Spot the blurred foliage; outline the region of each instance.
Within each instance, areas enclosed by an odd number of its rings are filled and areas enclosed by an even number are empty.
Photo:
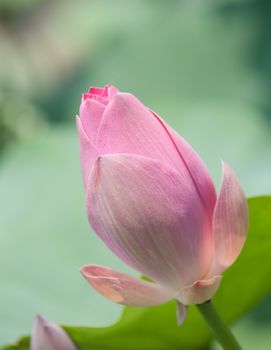
[[[90,83],[103,84],[110,81],[152,102],[158,99],[192,100],[191,104],[196,100],[234,100],[262,110],[270,100],[265,80],[271,75],[267,66],[269,54],[263,47],[269,45],[270,38],[261,27],[263,14],[269,19],[265,1],[196,1],[158,1],[154,0],[131,2],[120,0],[111,3],[105,0],[54,1],[46,0],[2,1],[0,9],[0,50],[1,54],[0,85],[40,106],[51,121],[68,119],[77,111],[78,99],[78,91],[84,91]],[[260,74],[251,62],[261,55],[261,61],[266,62]]]
[[[43,1],[41,0],[11,0],[13,1],[7,0],[1,0],[0,5],[0,17],[2,21],[5,20],[10,20],[14,22],[17,16],[21,16],[28,11],[34,10],[33,9],[37,3]]]
[[[271,80],[271,37],[270,32],[271,8],[269,0],[140,0],[136,1],[114,0],[0,0],[0,191],[1,195],[0,272],[2,284],[0,290],[0,343],[11,341],[19,334],[29,333],[34,314],[40,312],[50,319],[69,324],[104,326],[116,320],[120,312],[120,307],[104,300],[81,280],[78,270],[80,266],[90,262],[105,264],[127,272],[126,267],[109,252],[95,236],[88,237],[89,228],[86,221],[75,127],[70,131],[65,124],[72,124],[80,102],[80,94],[91,85],[115,84],[122,90],[134,93],[169,122],[191,142],[206,162],[218,185],[220,177],[218,159],[223,157],[236,171],[248,195],[271,192],[271,140],[270,136],[271,106],[270,90]],[[270,298],[263,303],[237,325],[236,331],[243,343],[260,350],[268,350],[271,307]]]
[[[251,67],[255,69],[262,78],[265,89],[261,107],[263,108],[264,114],[271,122],[271,45],[271,28],[270,24],[271,14],[271,2],[268,0],[251,0],[247,1],[226,1],[218,6],[218,13],[222,14],[225,19],[237,21],[241,18],[248,18],[254,31],[254,33],[248,46],[248,61],[251,65]]]
[[[12,96],[12,94],[8,92],[0,91],[0,151],[9,141],[14,141],[18,139],[27,139],[33,135],[38,129],[42,129],[46,127],[46,121],[44,117],[44,113],[34,105],[20,96]]]
[[[189,308],[188,316],[181,327],[177,326],[175,304],[173,302],[152,308],[138,308],[126,307],[122,317],[115,325],[105,328],[65,327],[79,349],[84,350],[92,349],[99,350],[109,349],[124,350],[164,350],[185,349],[189,350],[196,349],[206,350],[211,339],[211,333],[195,306]],[[271,218],[270,214],[271,208],[271,197],[261,197],[249,199],[250,228],[247,242],[237,262],[228,270],[224,274],[222,284],[214,298],[214,303],[225,321],[229,323],[237,320],[268,293],[271,289],[271,281],[269,277],[271,273],[271,258],[270,254],[271,244]],[[17,349],[23,350],[24,346],[20,345],[16,346],[3,348],[7,350]],[[248,349],[248,345],[243,347]]]

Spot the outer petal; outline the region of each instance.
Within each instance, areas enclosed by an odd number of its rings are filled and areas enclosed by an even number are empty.
[[[38,315],[35,322],[31,340],[31,350],[76,350],[76,347],[67,334],[61,327],[56,324],[45,319],[42,316]]]
[[[164,162],[175,169],[185,177],[187,182],[196,188],[199,198],[202,202],[209,220],[210,228],[216,198],[215,189],[207,169],[201,159],[191,147],[157,115],[149,110],[137,99],[133,95],[126,93],[117,93],[106,108],[100,126],[97,137],[97,147],[102,154],[113,153],[128,153],[141,155]]]
[[[211,222],[216,201],[216,193],[215,188],[208,170],[204,163],[194,149],[189,145],[185,139],[181,137],[178,133],[165,123],[164,124],[165,126],[171,134],[176,145],[178,149],[180,155],[189,172],[198,191],[201,199],[205,207]]]
[[[89,220],[96,232],[116,255],[128,264],[150,278],[172,289],[178,289],[204,277],[209,267],[212,247],[208,224],[204,209],[198,197],[195,187],[190,185],[185,176],[181,176],[173,169],[164,164],[145,157],[133,155],[107,155],[99,158],[96,162],[90,180],[90,184],[87,196],[87,204]]]
[[[186,167],[183,163],[176,146],[168,133],[157,119],[139,100],[129,93],[117,93],[110,102],[106,109],[98,132],[97,141],[97,147],[101,152],[101,154],[128,153],[142,155],[165,163],[179,171],[191,182],[190,175]]]
[[[82,167],[83,178],[85,186],[86,187],[88,182],[91,170],[94,162],[98,157],[98,151],[88,138],[83,128],[80,118],[77,115],[76,120],[76,122],[78,131],[80,150],[80,155]]]
[[[107,85],[109,86],[106,86],[107,91],[107,95],[110,100],[114,95],[118,93],[119,91],[116,87],[112,85]]]
[[[96,100],[88,98],[82,102],[80,106],[80,119],[85,132],[89,139],[94,145],[95,143],[96,137],[101,120],[104,110],[105,110],[105,106]]]
[[[220,274],[234,262],[239,255],[246,239],[248,228],[248,209],[246,199],[243,191],[236,176],[229,166],[223,163],[223,178],[219,196],[215,208],[213,220],[213,235],[215,250],[215,255],[213,265],[209,275]]]
[[[157,284],[146,282],[102,266],[92,265],[82,267],[81,272],[83,276],[97,291],[110,300],[117,303],[133,306],[152,306],[167,302],[169,300],[173,297],[174,293],[165,289]]]

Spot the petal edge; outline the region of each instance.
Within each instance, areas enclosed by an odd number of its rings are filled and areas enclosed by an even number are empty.
[[[222,162],[223,168],[223,176],[220,191],[214,211],[213,222],[214,257],[213,263],[209,276],[220,274],[231,265],[236,260],[240,253],[246,240],[248,228],[248,207],[245,195],[239,181],[231,168],[226,163]]]
[[[174,293],[170,292],[159,285],[154,283],[146,282],[119,272],[113,270],[103,266],[95,265],[89,265],[83,267],[80,271],[83,276],[93,288],[97,290],[101,294],[108,299],[114,302],[125,305],[136,306],[155,306],[166,302],[171,299]]]
[[[79,117],[77,115],[76,118],[76,123],[78,132],[80,151],[80,156],[82,169],[83,179],[85,187],[87,189],[87,185],[93,164],[98,157],[98,151],[94,145],[91,142],[86,134],[81,121]]]
[[[142,274],[163,285],[178,290],[182,287],[192,284],[196,280],[202,279],[208,272],[211,260],[212,241],[207,220],[204,209],[198,199],[198,195],[193,187],[173,169],[166,164],[141,156],[128,154],[102,155],[95,163],[90,179],[87,196],[87,208],[89,221],[96,233],[119,258]],[[188,272],[187,263],[190,267]]]

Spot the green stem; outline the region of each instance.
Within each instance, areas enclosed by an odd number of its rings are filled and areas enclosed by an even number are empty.
[[[216,338],[222,346],[224,350],[241,350],[240,346],[233,335],[228,327],[223,321],[220,317],[216,310],[211,302],[212,301],[205,302],[207,303],[197,305],[198,308],[200,312],[210,328],[211,328]]]

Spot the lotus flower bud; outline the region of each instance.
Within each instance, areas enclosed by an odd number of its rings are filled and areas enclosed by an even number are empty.
[[[221,275],[238,257],[246,239],[248,222],[247,205],[243,191],[233,171],[223,162],[223,177],[218,197],[206,166],[190,145],[157,115],[146,107],[135,97],[128,93],[121,93],[112,85],[104,88],[92,88],[81,98],[80,115],[76,118],[80,145],[80,151],[84,182],[86,193],[88,219],[95,232],[105,243],[113,253],[135,270],[151,279],[154,283],[142,281],[106,267],[93,265],[83,267],[81,271],[86,280],[98,291],[110,300],[126,305],[143,306],[157,305],[174,298],[178,304],[178,314],[185,315],[180,305],[203,303],[212,297],[219,286]]]
[[[31,343],[31,350],[76,350],[75,346],[65,331],[61,327],[56,324],[49,321],[42,317],[39,314],[36,318],[32,334]]]

